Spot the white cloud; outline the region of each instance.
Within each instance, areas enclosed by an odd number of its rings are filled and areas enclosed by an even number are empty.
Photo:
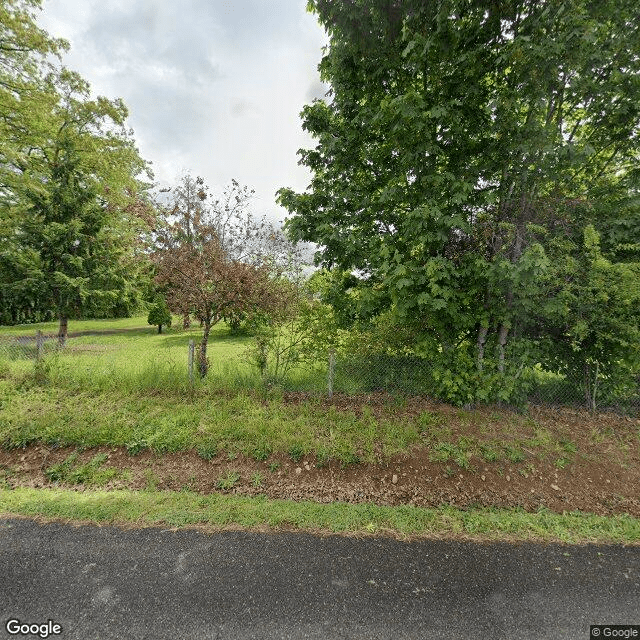
[[[142,155],[152,161],[157,180],[171,185],[185,169],[205,177],[215,190],[234,178],[256,190],[256,209],[280,218],[285,214],[275,203],[274,192],[283,185],[304,190],[311,176],[297,164],[296,150],[314,143],[302,130],[299,113],[305,103],[326,93],[316,70],[327,37],[312,15],[305,13],[306,0],[183,0],[177,4],[162,0],[46,0],[40,22],[53,35],[65,37],[71,42],[71,50],[64,63],[80,72],[92,85],[95,92],[113,98],[122,96],[130,111],[130,120]]]

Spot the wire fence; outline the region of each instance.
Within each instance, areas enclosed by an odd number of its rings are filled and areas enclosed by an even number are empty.
[[[507,375],[496,374],[483,376],[473,372],[466,372],[466,376],[458,376],[452,371],[443,371],[428,359],[415,356],[395,356],[383,354],[362,357],[336,358],[335,371],[327,377],[333,380],[333,391],[346,393],[363,392],[381,392],[428,396],[439,399],[454,398],[456,404],[472,406],[482,402],[483,393],[486,404],[499,404],[521,408],[529,404],[547,406],[562,406],[635,415],[640,415],[640,377],[626,384],[612,384],[610,380],[603,376],[596,388],[588,387],[583,376],[550,372],[536,366],[520,372],[519,380]]]
[[[51,352],[57,342],[57,335],[51,334],[47,334],[39,331],[31,335],[9,336],[4,336],[0,337],[0,359],[7,361],[28,360],[32,360],[36,361],[41,358],[47,353]]]
[[[383,392],[392,395],[425,396],[435,399],[450,400],[452,392],[456,399],[456,404],[473,406],[479,403],[477,390],[472,387],[479,382],[477,376],[470,376],[466,383],[450,371],[444,371],[427,358],[408,355],[371,354],[365,355],[338,355],[330,349],[324,358],[320,358],[315,362],[292,368],[286,374],[275,376],[267,371],[261,375],[255,370],[249,384],[281,388],[286,391],[328,395],[340,394],[355,395]],[[597,389],[587,389],[584,378],[534,368],[524,372],[517,391],[501,396],[501,385],[513,384],[513,378],[494,376],[493,388],[486,396],[485,403],[521,407],[531,404],[546,406],[565,406],[640,416],[640,375],[625,384],[612,384],[604,375]],[[84,342],[82,349],[73,346],[72,340],[60,351],[57,334],[45,334],[39,331],[30,335],[12,336],[8,335],[0,336],[0,364],[20,361],[37,363],[54,353],[91,353],[91,344]],[[177,374],[190,384],[195,384],[198,378],[197,344],[190,340],[184,354],[182,374],[178,368]],[[240,359],[229,358],[223,363],[227,381],[232,378],[234,370],[247,369],[246,359],[241,364]]]

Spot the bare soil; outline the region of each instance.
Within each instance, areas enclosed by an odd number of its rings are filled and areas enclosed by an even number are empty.
[[[583,411],[567,409],[531,408],[527,417],[491,407],[465,411],[417,398],[392,407],[387,397],[368,396],[359,399],[339,397],[323,402],[338,409],[361,412],[365,406],[377,416],[406,416],[408,420],[426,410],[437,413],[448,432],[447,441],[455,442],[462,436],[484,442],[518,443],[526,458],[515,463],[505,459],[489,462],[479,455],[471,458],[467,470],[452,461],[433,461],[433,442],[418,446],[403,454],[368,463],[353,464],[345,467],[333,460],[322,466],[312,454],[295,461],[285,454],[274,454],[263,462],[222,452],[210,460],[204,460],[193,451],[159,455],[147,449],[132,457],[124,448],[100,447],[79,452],[79,462],[87,462],[100,452],[109,456],[101,469],[114,468],[121,473],[103,488],[190,490],[205,494],[220,492],[249,496],[265,495],[271,498],[327,502],[372,503],[380,505],[411,505],[429,507],[447,504],[459,507],[519,507],[531,512],[543,507],[559,513],[577,510],[601,515],[626,514],[640,518],[640,419],[607,414],[592,415]],[[0,472],[10,486],[51,487],[44,471],[67,458],[76,449],[36,446],[0,452]],[[541,430],[551,435],[556,448],[522,444],[524,439]],[[239,477],[229,488],[221,488],[220,480],[234,474]],[[557,452],[559,441],[570,443],[575,453]],[[304,395],[290,394],[283,399],[289,403],[304,402]]]

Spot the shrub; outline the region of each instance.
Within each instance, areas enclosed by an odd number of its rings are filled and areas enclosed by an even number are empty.
[[[172,317],[166,301],[163,297],[158,296],[150,309],[147,321],[150,325],[158,325],[158,333],[162,333],[162,326],[165,325],[170,327],[172,323]]]

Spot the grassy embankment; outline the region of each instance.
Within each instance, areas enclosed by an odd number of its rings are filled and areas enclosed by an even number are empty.
[[[467,469],[474,454],[491,463],[501,458],[517,463],[524,448],[570,461],[572,446],[531,424],[531,437],[505,441],[454,437],[442,416],[427,410],[410,419],[394,417],[393,402],[381,418],[366,410],[358,414],[321,405],[312,399],[293,405],[283,402],[277,390],[255,392],[256,374],[242,356],[248,345],[247,339],[228,336],[225,326],[215,327],[210,344],[211,376],[190,389],[186,373],[187,342],[199,336],[197,327],[186,333],[174,329],[160,336],[140,318],[121,320],[72,322],[71,332],[117,332],[73,338],[64,353],[50,352],[37,369],[27,356],[31,345],[6,350],[7,336],[33,336],[37,328],[54,334],[57,325],[0,328],[0,340],[5,339],[5,352],[0,351],[0,441],[6,449],[41,443],[51,447],[74,446],[80,450],[101,445],[126,447],[132,455],[147,447],[158,454],[195,449],[203,458],[240,453],[264,462],[277,452],[294,458],[313,454],[320,464],[332,459],[346,465],[377,461],[425,442],[432,448],[435,459]],[[85,490],[10,488],[4,469],[4,487],[0,489],[0,512],[118,523],[224,526],[284,526],[312,530],[364,533],[388,532],[403,535],[431,535],[481,536],[487,539],[524,539],[617,542],[640,542],[640,523],[626,516],[607,518],[584,514],[527,513],[517,510],[387,507],[364,504],[321,504],[221,495],[202,496],[186,492]]]

